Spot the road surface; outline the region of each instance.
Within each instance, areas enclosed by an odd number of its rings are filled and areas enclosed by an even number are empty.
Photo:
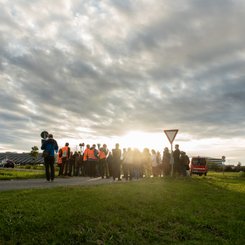
[[[50,188],[62,186],[78,186],[82,185],[86,186],[91,185],[95,185],[108,184],[117,182],[119,181],[113,181],[113,179],[103,179],[99,178],[79,177],[67,177],[63,178],[57,178],[52,182],[47,182],[44,178],[40,179],[35,179],[15,180],[1,180],[0,183],[0,192],[3,191],[29,189],[46,188]],[[126,181],[121,181],[124,182]]]

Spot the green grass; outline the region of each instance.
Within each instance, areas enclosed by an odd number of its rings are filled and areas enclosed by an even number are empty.
[[[16,168],[11,168],[7,169],[3,168],[0,168],[0,181],[3,180],[23,179],[44,178],[45,176],[45,170],[43,166],[34,166],[26,165],[28,166],[23,166]],[[56,173],[56,177],[58,174],[58,168],[55,168]]]
[[[236,173],[232,174],[224,173],[226,175],[211,173],[206,177],[195,176],[185,179],[145,179],[141,181],[88,187],[77,187],[15,191],[4,192],[0,193],[0,203],[1,207],[0,220],[0,244],[233,244],[245,244],[245,192],[244,188],[245,180]]]
[[[22,179],[39,178],[44,178],[45,176],[44,170],[34,170],[36,171],[30,170],[26,170],[6,169],[0,169],[0,180],[4,180],[18,179]],[[0,182],[1,185],[1,181]]]

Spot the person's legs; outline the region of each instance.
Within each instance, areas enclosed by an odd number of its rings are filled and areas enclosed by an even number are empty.
[[[100,177],[104,178],[104,173],[103,166],[104,168],[103,163],[103,159],[100,159],[99,162],[99,173]]]
[[[116,163],[117,162],[113,161],[111,167],[112,171],[112,175],[114,181],[116,177]]]
[[[60,175],[64,175],[64,173],[66,162],[66,158],[62,158],[62,165],[60,171]]]
[[[68,162],[69,162],[68,165],[69,169],[68,167],[68,176],[72,176],[73,175],[74,165],[74,159],[69,159]]]
[[[123,170],[124,174],[123,172],[125,180],[128,180],[129,176],[129,170],[127,162],[126,164],[125,162],[123,166]]]
[[[69,159],[66,159],[65,164],[64,170],[65,169],[64,175],[67,176],[68,175],[69,167]]]
[[[47,158],[44,158],[45,168],[45,172],[46,180],[49,181],[50,181],[50,177],[49,166],[49,157],[45,157]]]
[[[49,164],[47,163],[45,163],[45,170],[46,180],[49,181],[50,181],[50,177],[49,168]]]
[[[187,166],[183,165],[181,166],[182,170],[182,174],[183,176],[187,176],[186,167]]]
[[[54,157],[50,157],[50,164],[49,162],[50,168],[50,177],[51,181],[53,181],[55,176],[54,165]]]
[[[62,164],[58,164],[58,167],[59,171],[58,176],[62,175],[62,171],[61,173],[62,168]]]
[[[92,177],[95,177],[93,178],[97,177],[97,161],[93,160],[92,163]]]
[[[117,176],[118,180],[121,180],[121,173],[120,169],[121,165],[120,167],[120,161],[118,161],[117,164]]]
[[[130,175],[129,179],[132,180],[134,175],[134,168],[132,163],[130,164],[129,165],[129,175]]]
[[[89,172],[88,176],[89,174],[89,177],[93,177],[93,161],[88,161],[88,166]]]
[[[105,162],[105,170],[106,178],[109,178],[110,176],[109,167],[109,165],[106,159]]]

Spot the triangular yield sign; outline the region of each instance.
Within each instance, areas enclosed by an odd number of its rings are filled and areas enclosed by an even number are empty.
[[[173,129],[171,130],[164,130],[165,133],[170,143],[171,143],[171,145],[174,140],[178,132],[178,129]]]

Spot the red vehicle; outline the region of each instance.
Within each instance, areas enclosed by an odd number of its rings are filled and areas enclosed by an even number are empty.
[[[192,157],[190,164],[190,175],[194,174],[198,174],[200,176],[204,174],[206,177],[208,170],[208,166],[207,161],[205,157],[201,157],[197,156],[199,157]]]

